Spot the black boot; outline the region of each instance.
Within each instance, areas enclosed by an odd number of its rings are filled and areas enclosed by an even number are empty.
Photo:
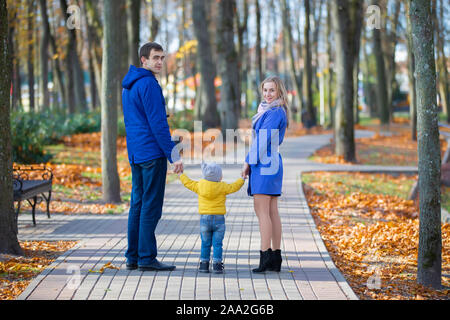
[[[210,262],[208,261],[201,261],[199,267],[198,271],[204,273],[209,273],[209,266]]]
[[[255,269],[252,270],[252,272],[256,273],[260,273],[264,272],[270,268],[271,258],[272,254],[272,250],[270,248],[266,251],[261,251],[260,249],[260,260],[259,267]]]
[[[273,271],[280,272],[281,268],[282,259],[281,255],[281,251],[282,250],[278,249],[274,251],[272,251],[270,268],[267,270]]]

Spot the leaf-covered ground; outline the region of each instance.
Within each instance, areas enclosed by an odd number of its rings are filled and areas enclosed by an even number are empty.
[[[55,260],[59,256],[74,246],[78,242],[74,241],[58,241],[54,242],[38,241],[21,241],[20,244],[24,254],[23,256],[12,256],[4,254],[0,255],[0,300],[12,300],[18,297],[24,291],[31,281]]]
[[[308,203],[317,227],[334,262],[360,299],[374,299],[378,300],[397,299],[450,299],[450,287],[450,224],[442,224],[442,283],[447,289],[438,291],[422,287],[416,283],[419,221],[417,203],[411,200],[406,200],[412,181],[411,177],[406,175],[391,176],[383,174],[316,172],[303,175],[304,188]]]

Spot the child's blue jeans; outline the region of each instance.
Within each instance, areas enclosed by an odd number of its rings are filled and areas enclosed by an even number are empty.
[[[222,262],[223,242],[225,231],[225,219],[224,215],[201,215],[200,222],[200,231],[202,243],[201,246],[201,252],[200,261],[210,261],[211,249],[211,245],[213,248],[213,263]]]

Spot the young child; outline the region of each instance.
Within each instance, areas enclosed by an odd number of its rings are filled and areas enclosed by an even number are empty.
[[[209,273],[211,246],[213,247],[213,273],[223,273],[222,250],[224,235],[225,233],[226,195],[238,191],[244,183],[244,179],[240,178],[231,184],[221,182],[222,178],[222,171],[220,166],[215,163],[202,163],[201,167],[202,169],[203,179],[196,181],[192,180],[185,174],[180,174],[180,179],[185,187],[198,194],[198,200],[200,219],[200,230],[202,243],[200,261],[199,272]]]

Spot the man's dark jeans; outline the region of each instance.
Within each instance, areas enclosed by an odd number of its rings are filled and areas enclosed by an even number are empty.
[[[167,158],[159,158],[140,164],[131,164],[132,172],[132,189],[128,222],[128,249],[125,254],[128,264],[137,264],[140,266],[145,266],[154,262],[157,255],[157,246],[155,234],[156,227],[161,217],[162,211],[165,188],[167,168]]]

